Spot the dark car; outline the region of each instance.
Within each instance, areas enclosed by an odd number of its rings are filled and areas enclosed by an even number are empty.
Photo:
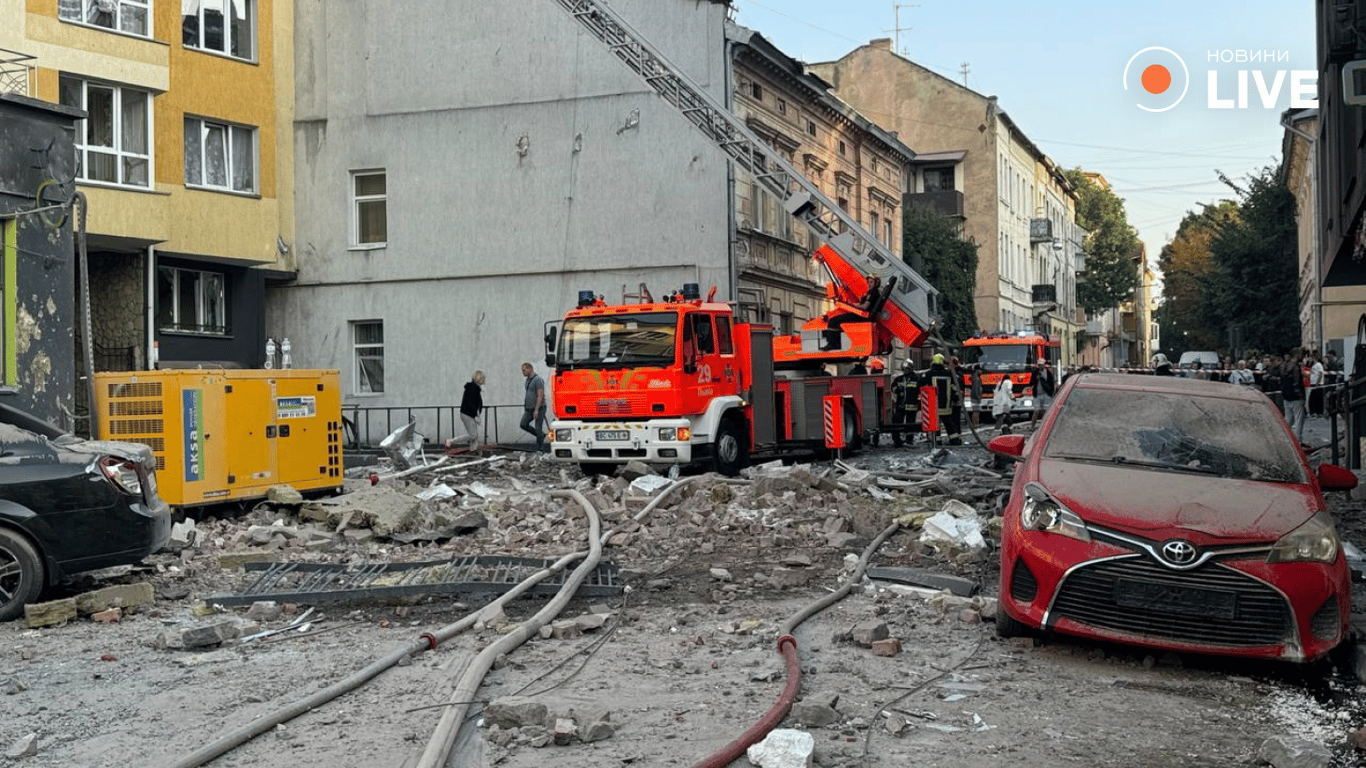
[[[69,574],[116,565],[134,563],[165,545],[172,529],[170,507],[156,492],[154,457],[148,446],[123,442],[82,440],[7,404],[0,403],[0,622],[22,615],[24,605],[37,600],[44,589]]]
[[[1356,476],[1341,467],[1323,463],[1315,472],[1279,412],[1264,395],[1249,388],[1199,380],[1114,374],[1071,376],[1042,425],[1028,442],[1020,435],[993,438],[992,450],[1021,457],[1002,528],[999,634],[1010,637],[1033,628],[1160,649],[1305,662],[1321,658],[1347,637],[1350,606],[1349,569],[1321,491],[1354,488]]]

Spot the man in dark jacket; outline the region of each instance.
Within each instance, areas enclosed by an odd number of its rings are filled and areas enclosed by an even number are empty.
[[[1056,378],[1053,370],[1045,358],[1039,358],[1036,364],[1031,370],[1029,385],[1032,389],[1035,407],[1031,413],[1030,430],[1034,429],[1038,420],[1050,406],[1056,389]]]

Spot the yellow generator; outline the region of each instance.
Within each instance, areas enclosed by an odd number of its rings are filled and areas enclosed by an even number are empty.
[[[263,497],[273,485],[289,485],[300,492],[340,489],[343,483],[341,392],[339,371],[298,369],[268,370],[183,369],[95,374],[98,437],[147,444],[156,455],[158,491],[173,506],[187,506]]]

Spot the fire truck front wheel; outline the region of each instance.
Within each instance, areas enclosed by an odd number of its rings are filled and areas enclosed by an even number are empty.
[[[719,425],[717,434],[712,446],[713,469],[720,474],[727,476],[737,476],[746,463],[748,451],[742,426],[735,418],[725,418]]]

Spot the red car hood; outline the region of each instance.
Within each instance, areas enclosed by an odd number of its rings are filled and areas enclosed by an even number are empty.
[[[1047,459],[1039,464],[1040,482],[1049,492],[1088,522],[1158,540],[1176,535],[1178,531],[1192,531],[1232,542],[1273,541],[1307,521],[1322,505],[1311,485],[1222,478],[1206,475]]]

